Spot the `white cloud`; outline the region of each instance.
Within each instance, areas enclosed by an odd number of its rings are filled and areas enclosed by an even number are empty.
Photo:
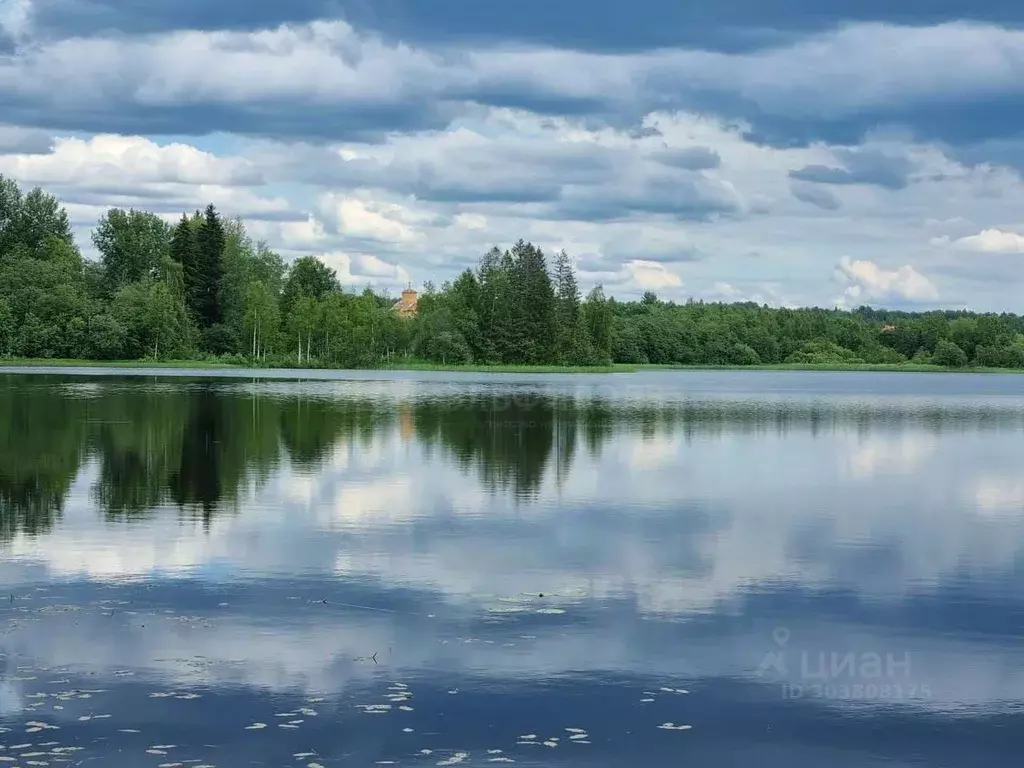
[[[28,38],[31,28],[32,0],[4,0],[0,5],[0,31],[4,31],[14,39],[19,41]]]
[[[939,298],[939,292],[934,283],[911,266],[905,265],[893,270],[887,270],[868,260],[853,260],[845,256],[840,259],[837,269],[837,277],[846,286],[842,295],[836,302],[841,306],[850,306],[866,302],[891,300],[917,302],[934,301]]]
[[[949,242],[952,246],[970,251],[990,253],[1024,253],[1024,235],[995,228],[988,228],[977,234],[959,238],[951,241],[947,240],[939,240],[940,243]]]
[[[650,81],[650,73],[673,83],[696,62],[720,62],[722,71],[698,71],[691,83],[732,83],[764,108],[780,109],[807,92],[830,114],[847,114],[850,104],[880,105],[902,90],[876,58],[855,51],[856,45],[905,37],[915,56],[930,60],[929,42],[952,41],[976,74],[993,65],[978,54],[983,46],[1007,52],[1010,70],[1024,34],[954,25],[916,30],[859,25],[769,51],[734,55],[672,51],[655,54],[604,55],[526,48],[512,53],[498,46],[441,57],[436,51],[382,42],[335,21],[256,32],[187,32],[138,38],[42,41],[0,64],[0,83],[47,98],[71,88],[58,107],[63,115],[77,103],[115,113],[154,105],[165,111],[180,101],[201,116],[205,107],[259,111],[259,126],[282,114],[309,116],[305,123],[328,127],[371,106],[441,105],[447,130],[420,131],[416,122],[387,133],[323,143],[223,140],[230,148],[213,152],[181,142],[163,145],[141,136],[62,137],[49,155],[0,155],[0,171],[28,184],[42,183],[81,211],[75,223],[88,224],[108,205],[146,207],[172,217],[214,201],[226,214],[251,217],[250,230],[288,257],[310,252],[372,257],[405,270],[415,282],[448,280],[495,244],[506,247],[520,237],[543,244],[546,250],[606,256],[601,273],[581,276],[584,289],[599,279],[621,298],[636,297],[646,289],[680,290],[684,284],[695,295],[716,296],[715,283],[728,284],[752,300],[776,304],[827,304],[837,243],[853,264],[901,264],[896,273],[842,274],[845,302],[927,300],[938,293],[919,251],[941,221],[960,220],[950,238],[980,231],[990,240],[993,222],[1015,220],[1024,185],[1011,170],[954,163],[939,148],[891,131],[872,135],[864,146],[875,154],[909,158],[916,170],[913,183],[901,190],[843,186],[841,208],[830,211],[829,187],[816,185],[815,206],[794,197],[789,170],[835,163],[835,149],[823,143],[782,149],[748,141],[743,123],[666,109],[642,116],[643,131],[620,129],[579,119],[464,103],[480,84],[501,91],[511,80],[552,92],[619,97],[628,112],[638,90],[613,91],[608,84]],[[1017,299],[1020,277],[957,282],[944,273],[942,294],[984,309],[1006,309]],[[658,152],[698,151],[721,158],[719,166],[692,172],[660,163]],[[832,63],[818,80],[808,64],[837,54],[849,52],[843,72]],[[928,80],[930,69],[910,67],[925,96],[947,86]],[[849,90],[821,85],[859,72]],[[558,78],[540,77],[539,64],[559,64]],[[215,84],[206,75],[210,70],[225,73]],[[1010,248],[1005,237],[987,248]],[[761,287],[772,284],[783,302]]]
[[[186,144],[174,143],[161,146],[144,137],[100,134],[90,138],[60,137],[55,140],[52,150],[46,154],[24,154],[0,155],[0,171],[29,183],[43,185],[74,185],[124,189],[129,192],[141,185],[249,185],[262,183],[261,176],[251,163],[241,158],[221,158]]]
[[[363,200],[355,197],[341,194],[327,193],[318,200],[318,209],[326,220],[338,232],[347,236],[381,241],[408,242],[417,239],[417,232],[409,225],[415,223],[417,218],[403,206]]]
[[[681,277],[661,263],[642,260],[633,260],[625,264],[623,268],[623,275],[628,281],[645,290],[651,290],[680,288],[684,285]]]

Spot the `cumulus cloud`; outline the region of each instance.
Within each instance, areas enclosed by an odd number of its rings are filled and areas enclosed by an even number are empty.
[[[909,175],[914,169],[914,164],[905,156],[894,156],[868,149],[851,150],[847,149],[835,150],[836,159],[840,161],[841,166],[810,165],[790,172],[790,177],[797,181],[838,185],[863,184],[874,185],[893,190],[898,190],[907,186]]]
[[[1024,235],[996,228],[988,228],[976,234],[951,240],[947,238],[937,238],[934,242],[938,244],[949,244],[956,248],[971,251],[987,253],[1024,253]]]
[[[658,150],[651,154],[652,159],[667,166],[680,168],[693,171],[708,170],[718,168],[721,164],[721,157],[715,150],[708,147],[698,147],[690,147]]]
[[[53,136],[47,132],[34,129],[0,125],[0,155],[13,154],[47,154],[53,147]]]
[[[842,204],[837,195],[830,190],[810,183],[794,180],[790,185],[790,190],[795,198],[824,210],[833,211],[839,210]]]
[[[727,303],[752,302],[759,305],[765,305],[777,307],[788,306],[798,306],[793,302],[787,299],[780,293],[780,287],[775,284],[762,282],[746,288],[741,288],[725,281],[717,281],[709,288],[699,293],[705,299]]]
[[[221,158],[186,144],[174,143],[161,146],[146,138],[137,136],[128,137],[102,134],[86,139],[59,136],[53,143],[52,150],[44,154],[38,152],[0,156],[0,170],[29,183],[49,186],[75,184],[87,179],[94,184],[104,183],[122,189],[146,183],[192,185],[213,184],[226,186],[257,185],[264,183],[260,173],[248,162],[240,158]]]
[[[539,113],[584,115],[622,125],[632,124],[655,109],[693,109],[748,121],[752,135],[783,145],[815,138],[852,143],[877,124],[909,124],[915,132],[962,141],[1006,134],[1013,121],[980,118],[1003,103],[1016,103],[1024,69],[1024,31],[954,22],[925,28],[858,23],[758,51],[724,52],[679,48],[637,52],[584,52],[556,46],[401,44],[361,31],[342,21],[314,21],[252,32],[182,31],[139,38],[117,36],[62,39],[26,46],[0,64],[0,85],[7,95],[6,113],[47,126],[136,133],[143,122],[164,133],[201,134],[226,128],[251,135],[344,137],[384,135],[389,130],[439,129],[472,104],[526,108]]]
[[[768,35],[771,45],[630,47],[570,43],[568,26],[549,40],[535,33],[542,9],[517,29],[511,20],[489,43],[439,31],[444,10],[402,12],[412,26],[400,35],[343,4],[328,9],[314,0],[287,7],[228,1],[215,20],[200,5],[128,7],[112,0],[39,0],[17,25],[24,39],[0,64],[7,128],[0,129],[0,173],[51,189],[69,204],[77,224],[89,223],[106,205],[141,206],[171,217],[212,201],[229,215],[247,216],[252,232],[288,257],[304,253],[367,255],[407,269],[416,281],[448,279],[494,244],[505,247],[520,237],[577,255],[581,269],[628,298],[641,290],[630,269],[654,281],[670,279],[632,263],[660,263],[702,296],[716,283],[734,285],[746,296],[770,297],[756,286],[784,282],[787,302],[827,302],[833,249],[839,246],[854,262],[901,263],[920,274],[915,248],[937,231],[921,232],[920,217],[964,219],[953,239],[1014,218],[1024,186],[1016,173],[983,161],[1002,144],[978,138],[1016,125],[1010,106],[999,120],[979,119],[980,111],[1015,102],[1024,60],[1024,31],[957,22],[909,28],[857,20],[887,18],[882,9],[834,11],[851,24]],[[970,296],[973,305],[1001,309],[1015,298],[1012,280]],[[928,266],[928,274],[951,274],[942,263]],[[755,19],[761,6],[736,17]],[[843,290],[867,291],[854,281]]]
[[[911,266],[905,265],[894,270],[887,270],[868,260],[853,260],[844,256],[839,261],[836,272],[838,278],[845,286],[843,294],[836,303],[841,306],[850,306],[877,301],[918,302],[936,301],[939,297],[939,292],[934,283]]]

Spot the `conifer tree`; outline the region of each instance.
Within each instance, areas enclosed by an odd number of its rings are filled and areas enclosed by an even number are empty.
[[[208,328],[221,322],[220,290],[223,273],[222,259],[226,241],[226,237],[223,223],[213,204],[206,207],[196,238],[198,262],[197,277],[197,308],[201,328]]]
[[[556,358],[559,363],[567,364],[575,358],[580,341],[577,337],[579,328],[580,308],[580,293],[570,258],[564,249],[556,256],[554,275],[556,298],[555,316],[556,328]]]

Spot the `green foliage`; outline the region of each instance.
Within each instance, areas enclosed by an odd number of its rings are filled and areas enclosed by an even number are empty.
[[[294,261],[288,271],[281,299],[281,307],[283,315],[289,315],[300,298],[305,297],[318,301],[322,299],[333,291],[338,290],[336,273],[317,258],[310,256],[303,256]]]
[[[960,346],[953,342],[945,339],[940,339],[937,344],[934,352],[932,356],[932,364],[957,368],[966,366],[968,363],[968,357],[966,353]]]
[[[392,309],[392,298],[368,289],[359,294],[343,291],[333,270],[313,255],[299,258],[287,268],[279,255],[248,236],[241,220],[224,221],[213,206],[183,216],[173,228],[147,211],[109,209],[91,234],[100,260],[85,261],[73,242],[68,217],[55,198],[36,188],[24,194],[13,181],[0,176],[0,355],[28,358],[231,360],[240,364],[371,367],[408,363],[519,366],[600,366],[616,363],[750,366],[781,363],[823,366],[929,364],[958,367],[1024,368],[1024,316],[944,311],[909,313],[861,307],[851,312],[819,309],[773,309],[756,305],[666,301],[648,290],[638,301],[618,302],[595,285],[583,300],[570,255],[559,251],[549,265],[542,249],[520,239],[508,250],[491,248],[478,263],[438,289],[426,282],[416,317],[402,318]]]
[[[171,229],[164,221],[154,214],[142,211],[111,208],[100,220],[92,234],[92,242],[101,255],[102,279],[104,289],[108,295],[112,295],[123,286],[146,278],[166,276],[170,267],[171,257]]]
[[[222,316],[221,299],[221,285],[223,277],[223,256],[226,243],[226,236],[223,224],[214,206],[210,204],[206,208],[200,225],[196,233],[197,260],[195,272],[196,278],[193,286],[196,315],[201,328],[206,329],[219,324]]]
[[[828,340],[815,340],[803,344],[800,349],[788,356],[784,362],[792,364],[818,364],[822,365],[841,364],[856,364],[865,362],[863,358],[859,357],[855,352]]]

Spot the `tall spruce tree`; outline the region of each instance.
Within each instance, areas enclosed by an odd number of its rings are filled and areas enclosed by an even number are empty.
[[[556,297],[555,311],[556,333],[556,356],[559,363],[568,364],[575,358],[579,344],[578,336],[581,297],[572,264],[567,252],[563,249],[555,258],[554,278]]]
[[[220,290],[223,273],[223,254],[226,242],[226,236],[223,223],[213,204],[209,204],[206,208],[196,238],[198,261],[197,278],[197,306],[199,322],[202,328],[208,328],[221,322]]]
[[[515,282],[514,286],[517,354],[521,357],[516,362],[539,364],[553,362],[556,336],[555,294],[543,251],[531,243],[524,243],[520,240],[513,249],[515,264]]]
[[[181,219],[173,229],[170,246],[171,259],[181,265],[185,302],[191,316],[198,322],[200,305],[200,287],[199,258],[197,231],[198,211],[193,217],[183,214]]]

